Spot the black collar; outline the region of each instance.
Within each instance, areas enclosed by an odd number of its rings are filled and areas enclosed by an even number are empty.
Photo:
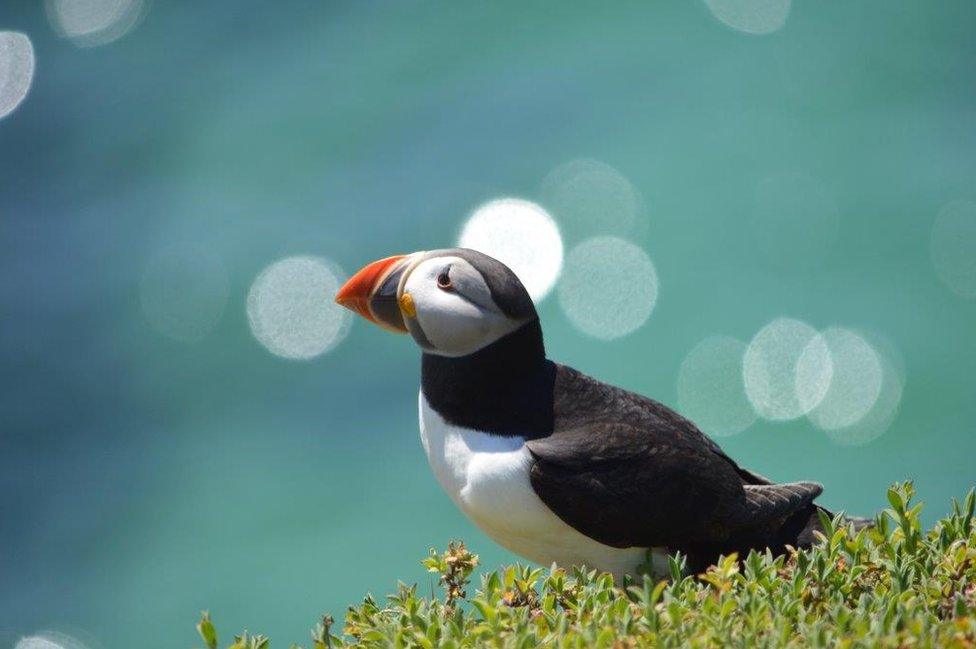
[[[540,323],[537,318],[515,331],[473,354],[464,357],[452,358],[426,353],[422,357],[422,391],[430,406],[451,424],[503,436],[518,436],[536,438],[551,434],[553,427],[553,389],[555,378],[555,365],[546,359]]]

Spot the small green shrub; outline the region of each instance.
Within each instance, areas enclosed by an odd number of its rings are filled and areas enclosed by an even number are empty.
[[[466,586],[479,560],[460,543],[452,543],[442,555],[432,551],[422,564],[438,575],[446,593],[443,600],[418,596],[416,586],[399,585],[383,604],[370,596],[347,612],[341,634],[331,632],[332,618],[326,617],[312,632],[313,649],[332,647],[632,647],[642,646],[739,647],[976,647],[976,533],[973,522],[976,497],[972,491],[926,534],[918,521],[922,504],[912,504],[914,488],[908,483],[888,489],[889,508],[877,516],[876,526],[856,532],[838,518],[824,521],[825,531],[818,546],[779,557],[753,552],[741,562],[734,556],[724,557],[702,575],[686,575],[681,556],[670,558],[671,579],[657,582],[647,576],[620,587],[607,575],[585,570],[542,569],[516,565],[482,575],[479,589],[467,600]],[[266,637],[243,634],[235,639],[232,649],[260,649],[268,646]],[[197,628],[209,649],[217,649],[216,632],[206,612]]]

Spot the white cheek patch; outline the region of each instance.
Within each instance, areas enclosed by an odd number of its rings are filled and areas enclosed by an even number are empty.
[[[452,266],[450,275],[457,292],[464,296],[466,300],[473,303],[483,310],[495,313],[500,312],[492,297],[491,292],[484,279],[473,267],[465,263],[459,263]]]
[[[436,350],[451,351],[468,349],[477,345],[478,339],[485,335],[485,323],[481,322],[483,315],[476,307],[456,295],[444,293],[451,299],[436,299],[441,296],[434,296],[418,305],[416,318],[425,335]]]
[[[404,292],[409,292],[416,310],[415,321],[432,348],[426,351],[447,356],[464,356],[479,350],[518,328],[522,324],[503,315],[492,300],[490,290],[482,277],[463,259],[456,257],[444,257],[425,260],[412,271],[403,286]],[[454,287],[451,291],[437,287],[437,277],[448,265]]]

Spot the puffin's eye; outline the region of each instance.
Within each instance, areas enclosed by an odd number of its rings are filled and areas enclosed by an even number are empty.
[[[442,289],[447,290],[451,289],[453,287],[449,273],[449,269],[445,269],[438,275],[437,280],[437,286]]]

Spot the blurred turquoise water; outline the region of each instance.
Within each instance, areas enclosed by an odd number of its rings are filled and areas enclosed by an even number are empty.
[[[907,376],[899,414],[885,435],[863,446],[839,446],[805,420],[757,424],[720,442],[734,458],[776,479],[820,479],[828,505],[867,514],[883,506],[883,488],[896,479],[915,478],[930,521],[975,482],[976,402],[972,397],[976,303],[951,292],[934,269],[928,245],[935,216],[951,200],[976,200],[976,45],[972,2],[876,1],[852,3],[795,2],[783,28],[763,37],[739,32],[716,20],[704,2],[575,6],[540,4],[157,2],[133,33],[102,47],[82,49],[54,35],[41,3],[7,3],[0,11],[0,29],[28,33],[38,58],[32,89],[23,104],[0,122],[0,481],[0,644],[48,627],[84,637],[92,647],[193,647],[196,614],[208,607],[225,633],[243,628],[274,635],[277,645],[303,640],[320,612],[340,614],[367,591],[384,594],[399,580],[429,583],[418,562],[428,548],[462,536],[490,568],[512,559],[457,513],[427,469],[416,431],[417,351],[410,342],[357,322],[336,350],[306,363],[271,356],[250,334],[245,309],[248,288],[263,267],[287,255],[326,256],[348,272],[387,254],[452,245],[465,216],[486,199],[510,195],[543,202],[543,180],[555,167],[583,156],[613,165],[639,190],[645,207],[632,237],[653,258],[661,289],[648,324],[617,341],[598,341],[574,329],[553,293],[539,305],[551,357],[674,406],[679,366],[701,339],[721,333],[746,341],[777,315],[877,332],[901,355]],[[170,246],[188,243],[212,252],[226,273],[226,305],[209,335],[188,344],[161,335],[144,317],[139,286],[150,260]],[[762,198],[764,180],[785,177],[813,178],[836,209],[836,223],[765,228],[761,207],[796,196]],[[566,245],[580,242],[567,227]]]

